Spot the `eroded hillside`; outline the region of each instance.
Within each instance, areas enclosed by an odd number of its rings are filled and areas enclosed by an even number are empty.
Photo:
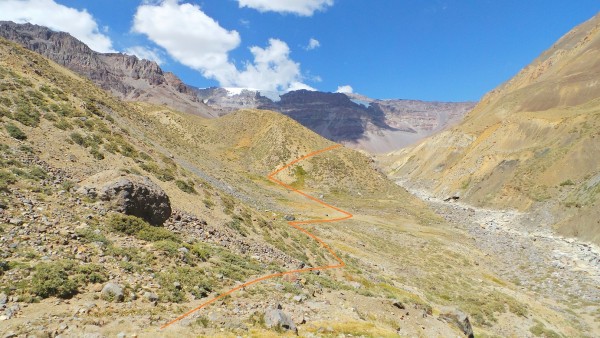
[[[535,211],[539,217],[535,220],[542,227],[552,226],[562,234],[600,243],[600,215],[598,206],[600,190],[600,117],[600,17],[598,15],[571,31],[511,80],[486,95],[460,125],[424,141],[413,147],[382,158],[393,176],[406,181],[407,185],[425,187],[439,197],[457,196],[475,205]]]

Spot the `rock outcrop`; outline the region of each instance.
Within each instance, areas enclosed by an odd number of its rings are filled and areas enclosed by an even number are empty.
[[[297,333],[297,328],[290,316],[278,308],[279,309],[269,309],[265,312],[264,316],[265,326],[268,328],[279,328]]]
[[[449,309],[444,313],[440,314],[439,318],[457,327],[469,338],[473,338],[474,336],[473,329],[467,314],[459,310],[455,309]]]
[[[101,200],[108,202],[111,209],[125,214],[139,217],[145,220],[152,225],[162,225],[171,215],[171,207],[169,198],[165,192],[148,178],[139,175],[127,174],[114,170],[109,170],[98,174],[91,177],[82,182],[78,192],[93,198],[97,197]]]

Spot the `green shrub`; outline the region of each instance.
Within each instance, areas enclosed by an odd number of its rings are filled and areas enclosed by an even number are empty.
[[[560,186],[572,186],[576,184],[570,179],[567,180],[560,183]]]
[[[536,325],[532,326],[529,330],[533,335],[537,337],[555,338],[559,338],[562,336],[560,335],[554,331],[545,328],[544,324],[536,320]]]
[[[17,182],[16,177],[10,172],[4,170],[0,170],[0,191],[10,192],[8,190],[8,186]]]
[[[157,279],[162,287],[159,293],[160,299],[163,302],[181,302],[185,300],[185,292],[188,292],[192,294],[197,298],[202,298],[208,296],[215,288],[216,283],[212,280],[207,278],[203,270],[199,268],[183,267],[179,267],[175,268],[172,268],[158,274]],[[174,282],[178,282],[182,285],[182,290],[178,290],[174,285]]]
[[[11,112],[7,109],[3,107],[0,107],[0,118],[3,117],[13,118]]]
[[[26,110],[28,111],[20,110],[16,110],[18,111],[13,114],[13,119],[19,122],[24,125],[32,127],[37,127],[40,121],[40,113],[34,110]]]
[[[140,218],[134,216],[119,214],[115,213],[110,215],[108,222],[109,227],[114,231],[122,233],[129,235],[135,235],[143,229],[150,226],[145,221]]]
[[[95,264],[88,264],[84,265],[81,265],[76,268],[76,272],[77,274],[75,278],[81,286],[84,286],[93,283],[102,283],[108,281],[108,276],[107,272],[105,268],[99,265]]]
[[[210,249],[207,245],[200,243],[195,243],[191,248],[190,250],[191,254],[192,254],[197,257],[202,261],[208,261],[211,255],[210,254]]]
[[[192,182],[187,182],[180,180],[176,180],[175,183],[178,188],[184,192],[191,194],[197,194],[197,193]]]
[[[56,128],[63,130],[71,130],[73,129],[73,125],[66,119],[64,118],[60,118],[60,120],[59,120],[53,124]]]
[[[51,104],[49,108],[60,116],[65,117],[72,117],[76,115],[74,110],[69,104],[64,103],[60,104]]]
[[[170,256],[175,256],[178,254],[178,250],[181,246],[180,244],[171,240],[161,240],[154,243],[153,244],[154,247],[159,250],[163,251],[169,255]]]
[[[151,226],[143,220],[138,217],[120,214],[112,214],[109,219],[108,222],[109,227],[114,231],[130,235],[142,240],[153,242],[167,240],[178,242],[181,240],[176,235],[167,229],[160,227]]]
[[[120,145],[120,153],[124,156],[132,158],[136,158],[137,156],[137,152],[134,147],[130,144],[129,144],[124,141],[122,141],[122,143]]]
[[[46,171],[42,168],[38,166],[35,166],[31,168],[29,172],[30,177],[41,180],[44,179],[46,179],[48,176]]]
[[[70,191],[71,189],[75,187],[75,183],[73,181],[69,180],[66,180],[61,183],[61,185],[62,189],[66,191]]]
[[[27,153],[32,154],[34,151],[32,147],[28,145],[20,145],[19,148],[19,150],[25,153]]]
[[[90,149],[90,153],[94,158],[98,160],[102,160],[105,158],[103,153],[96,147],[92,147],[94,148]]]
[[[12,123],[5,124],[5,128],[10,136],[18,140],[23,140],[27,139],[27,135],[20,129]]]
[[[74,132],[70,134],[70,137],[73,142],[81,146],[84,146],[85,142],[85,140],[84,136],[79,133],[75,132]]]
[[[173,233],[167,229],[160,227],[156,227],[148,225],[138,231],[138,232],[135,236],[142,240],[153,242],[166,240],[175,241],[179,241],[178,237]]]
[[[69,266],[62,262],[57,262],[55,263],[40,263],[35,268],[35,272],[32,279],[32,291],[37,295],[43,298],[46,298],[54,296],[61,298],[70,298],[77,293],[77,286],[76,282],[70,279],[68,273]]]

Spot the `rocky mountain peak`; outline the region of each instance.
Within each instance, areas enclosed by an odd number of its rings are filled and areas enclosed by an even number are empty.
[[[142,101],[161,104],[167,104],[176,109],[186,112],[208,117],[217,115],[208,107],[199,100],[192,89],[186,85],[172,73],[166,74],[156,62],[137,58],[136,56],[119,53],[99,53],[92,50],[83,43],[67,33],[54,31],[46,27],[30,24],[19,24],[12,22],[0,21],[0,36],[18,43],[26,48],[36,52],[77,73],[91,80],[102,88],[123,99],[131,101]]]

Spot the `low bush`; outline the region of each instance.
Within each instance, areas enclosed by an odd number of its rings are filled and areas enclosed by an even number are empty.
[[[176,180],[175,183],[179,189],[183,191],[184,192],[191,194],[197,194],[197,193],[192,182],[187,182],[180,180]]]
[[[108,222],[109,227],[114,231],[122,233],[129,235],[135,235],[144,228],[150,226],[145,221],[137,217],[128,215],[118,214],[115,213],[110,216]]]
[[[175,242],[180,242],[180,239],[172,232],[165,228],[152,226],[140,218],[134,216],[119,214],[112,214],[109,219],[108,222],[109,227],[114,231],[130,235],[142,240],[153,242],[168,240]]]
[[[8,186],[17,182],[16,178],[11,172],[4,170],[0,170],[0,191],[4,191],[8,192]]]
[[[27,139],[27,135],[20,129],[12,123],[5,124],[5,128],[10,136],[18,140],[25,140]]]
[[[45,298],[55,296],[61,298],[70,298],[77,293],[77,283],[69,278],[68,272],[69,268],[68,264],[61,262],[54,263],[40,263],[35,268],[35,272],[32,279],[32,291],[40,297]]]

